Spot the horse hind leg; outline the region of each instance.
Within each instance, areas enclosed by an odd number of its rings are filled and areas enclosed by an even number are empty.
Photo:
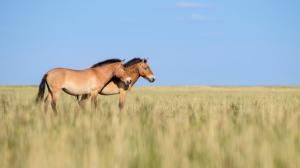
[[[44,112],[47,113],[49,104],[49,101],[51,101],[51,96],[52,95],[48,94],[45,99],[44,102]]]
[[[56,116],[57,114],[57,110],[56,105],[57,107],[57,101],[59,97],[60,91],[61,90],[55,90],[53,91],[52,91],[50,95],[51,95],[51,106],[53,111]]]

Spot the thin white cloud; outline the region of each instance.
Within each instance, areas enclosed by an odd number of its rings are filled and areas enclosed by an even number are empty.
[[[209,8],[212,6],[209,4],[202,3],[190,2],[177,2],[176,5],[177,8],[181,8],[194,9],[205,8]]]
[[[211,19],[206,16],[197,14],[193,14],[191,17],[192,20],[197,21],[206,21]]]
[[[198,11],[202,13],[203,9],[210,11],[211,11],[211,9],[215,8],[214,5],[207,3],[191,2],[187,2],[181,1],[176,3],[176,8],[183,9],[191,10],[195,12],[196,11]],[[205,21],[216,21],[220,19],[213,17],[205,15],[199,14],[193,14],[184,18],[189,20],[196,21],[200,21],[198,22]]]
[[[196,21],[218,21],[219,19],[218,18],[210,17],[203,15],[198,14],[194,14],[191,16],[191,20]]]

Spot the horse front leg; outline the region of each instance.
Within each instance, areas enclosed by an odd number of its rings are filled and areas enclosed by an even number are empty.
[[[90,95],[88,94],[84,94],[84,96],[83,94],[81,98],[80,101],[78,97],[79,102],[78,100],[79,105],[81,108],[81,109],[85,110],[85,107],[86,103],[90,97]]]
[[[91,94],[91,99],[92,107],[95,111],[97,108],[97,103],[98,105],[97,100],[97,96],[99,91],[97,90],[98,91],[93,91]]]
[[[122,112],[124,108],[125,101],[126,95],[126,91],[124,89],[120,89],[119,100],[119,108],[120,112]]]

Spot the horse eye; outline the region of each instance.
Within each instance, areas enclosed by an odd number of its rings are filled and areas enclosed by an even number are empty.
[[[147,70],[147,67],[144,67],[144,70]]]

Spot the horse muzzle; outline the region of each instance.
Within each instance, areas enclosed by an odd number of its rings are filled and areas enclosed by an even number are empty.
[[[124,81],[125,85],[127,85],[127,86],[131,84],[132,81],[130,77],[126,78]]]
[[[153,76],[150,77],[148,77],[148,81],[152,83],[157,79]]]

